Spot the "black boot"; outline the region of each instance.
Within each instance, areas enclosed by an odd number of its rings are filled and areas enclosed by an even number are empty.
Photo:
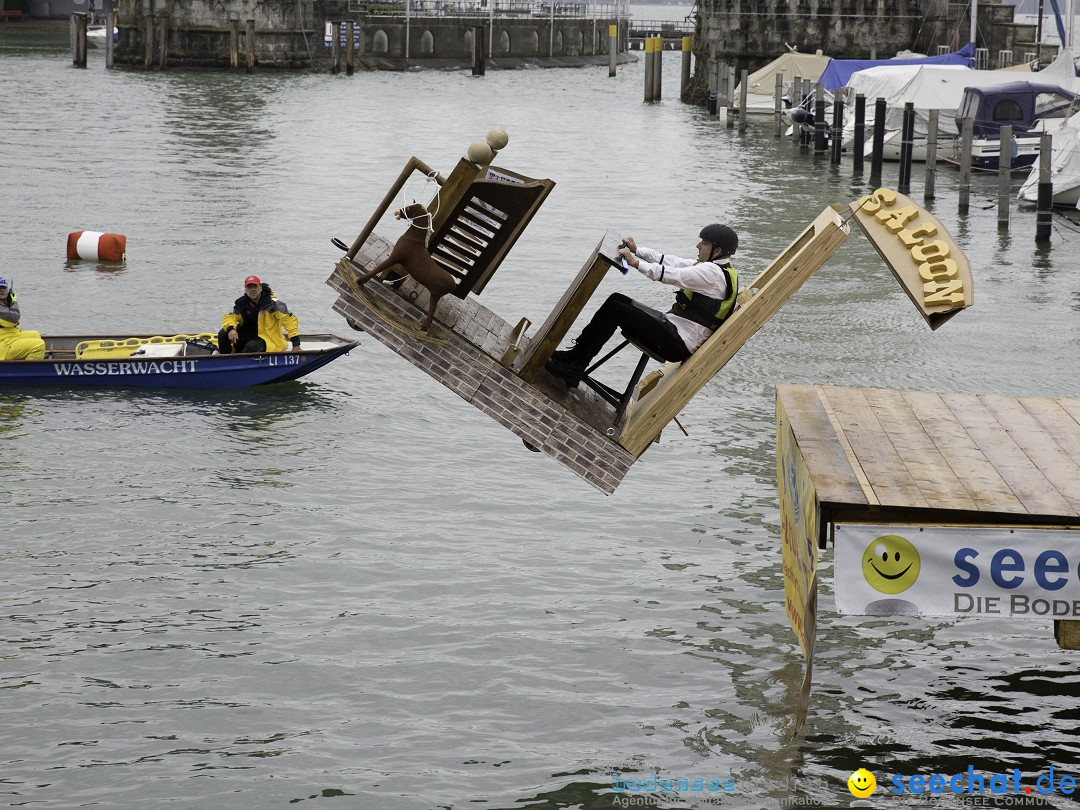
[[[587,365],[587,360],[583,358],[580,353],[572,349],[554,352],[546,365],[546,369],[554,376],[564,381],[569,388],[576,388],[584,375]]]

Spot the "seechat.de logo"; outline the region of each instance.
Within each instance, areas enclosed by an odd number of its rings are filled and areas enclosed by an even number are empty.
[[[898,535],[885,535],[872,540],[864,552],[862,559],[862,569],[864,577],[869,585],[880,593],[889,594],[898,594],[910,588],[919,576],[921,564],[919,553],[910,541]]]
[[[850,775],[847,783],[850,791],[856,798],[864,798],[868,797],[874,793],[877,787],[877,782],[875,776],[865,768],[861,768]]]

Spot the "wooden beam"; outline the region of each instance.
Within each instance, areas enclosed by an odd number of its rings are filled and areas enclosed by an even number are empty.
[[[689,401],[774,314],[831,255],[848,236],[848,226],[841,216],[842,206],[829,206],[748,286],[752,295],[689,359],[638,402],[618,438],[619,443],[636,457],[641,455],[661,431]]]

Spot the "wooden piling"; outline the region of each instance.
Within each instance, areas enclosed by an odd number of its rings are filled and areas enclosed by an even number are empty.
[[[802,107],[800,103],[802,96],[802,81],[801,77],[797,76],[793,80],[793,111]],[[802,132],[801,125],[792,120],[792,141],[794,146],[799,146],[802,141]]]
[[[827,144],[825,114],[824,89],[823,85],[819,81],[815,86],[814,139],[814,155],[824,155],[827,150]]]
[[[734,105],[734,98],[736,69],[733,63],[727,66],[726,88],[725,91],[727,108],[726,113],[726,126],[731,129],[734,125],[735,110]]]
[[[931,109],[928,113],[927,150],[924,189],[924,200],[932,200],[935,196],[936,175],[939,110]]]
[[[744,132],[747,127],[748,78],[749,70],[743,69],[740,74],[739,91],[739,124],[738,128],[740,132]]]
[[[72,13],[70,22],[73,66],[83,68],[87,68],[87,14],[83,12]]]
[[[609,77],[616,77],[616,66],[617,44],[618,26],[612,23],[609,27],[609,41],[608,45],[609,59]],[[492,4],[493,9],[495,0],[489,0]]]
[[[870,185],[876,188],[881,184],[883,147],[885,129],[886,107],[886,100],[879,96],[875,102],[875,116],[872,143]]]
[[[148,70],[153,66],[154,46],[154,24],[152,15],[147,15],[144,19],[144,69]]]
[[[839,96],[837,91],[833,99],[833,116],[831,146],[832,164],[837,166],[841,165],[843,146],[844,112],[844,106],[842,100]]]
[[[340,72],[341,64],[340,39],[341,27],[340,22],[335,21],[331,23],[331,73],[335,75]]]
[[[356,21],[352,20],[347,22],[346,61],[346,72],[348,76],[353,75],[355,67],[355,43]],[[476,39],[476,34],[474,28],[474,44]],[[479,26],[482,33],[484,26]]]
[[[691,68],[692,46],[693,39],[691,35],[682,37],[682,51],[680,91],[680,97],[685,96],[691,80]]]
[[[1010,187],[1012,163],[1012,125],[1001,125],[999,139],[999,158],[998,229],[1008,229],[1010,220]]]
[[[902,120],[898,189],[902,194],[907,194],[910,188],[911,169],[913,158],[913,143],[915,114],[913,102],[905,102]]]
[[[239,61],[239,19],[231,19],[229,22],[229,66],[230,70],[234,71],[238,69]]]
[[[972,150],[973,128],[973,118],[964,118],[961,127],[961,145],[959,161],[960,177],[959,182],[958,211],[965,212],[969,209],[970,195]]]
[[[774,92],[774,138],[780,138],[783,131],[782,123],[783,117],[783,82],[784,78],[782,73],[777,73]]]
[[[1036,243],[1049,242],[1051,237],[1052,207],[1052,199],[1053,193],[1051,176],[1052,140],[1050,132],[1043,132],[1040,138],[1039,169],[1039,178],[1037,190]]]
[[[106,68],[111,69],[114,65],[114,55],[115,51],[114,34],[116,28],[117,14],[111,3],[109,3],[105,14],[106,34]]]
[[[857,94],[855,100],[854,138],[853,147],[853,173],[859,174],[863,173],[864,161],[865,137],[865,95]]]
[[[246,22],[245,38],[246,42],[247,62],[246,70],[248,74],[253,74],[255,66],[255,21],[249,18]]]
[[[486,72],[486,26],[480,25],[473,27],[472,75],[477,76],[484,76]]]
[[[157,27],[158,49],[158,59],[157,68],[164,71],[168,65],[168,37],[169,19],[167,15],[162,15],[159,20]]]

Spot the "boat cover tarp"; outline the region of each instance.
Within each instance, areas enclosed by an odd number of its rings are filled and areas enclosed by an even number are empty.
[[[974,46],[970,43],[960,50],[943,55],[896,59],[880,60],[833,59],[818,79],[826,91],[833,92],[847,85],[853,73],[880,66],[933,65],[958,65],[970,68],[975,52]]]
[[[1051,131],[1052,156],[1051,165],[1051,182],[1055,196],[1080,188],[1080,112],[1070,118],[1063,127]],[[1018,198],[1031,202],[1036,203],[1040,173],[1037,168],[1027,176],[1018,193]],[[1080,200],[1076,205],[1080,209]]]
[[[771,98],[775,95],[776,74],[781,74],[784,78],[784,93],[789,92],[791,83],[796,76],[816,82],[832,59],[819,51],[814,54],[791,52],[784,53],[760,69],[747,76],[747,94],[765,95]],[[741,82],[735,91],[735,100],[741,99]]]
[[[955,125],[960,128],[964,117],[971,117],[973,121],[973,135],[977,138],[999,139],[1001,126],[1010,125],[1014,136],[1026,134],[1038,126],[1043,118],[1054,115],[1059,121],[1072,113],[1080,112],[1080,95],[1064,89],[1056,85],[1029,81],[1016,81],[993,87],[966,87],[963,101],[955,117]]]
[[[1016,74],[1010,71],[973,70],[957,65],[901,65],[873,67],[853,73],[843,91],[845,105],[853,107],[856,95],[861,94],[865,97],[869,114],[876,98],[885,98],[887,107],[886,130],[900,130],[905,102],[912,102],[915,106],[915,132],[925,136],[929,109],[939,109],[939,133],[955,135],[958,131],[954,119],[967,87],[995,87],[1018,81]],[[1080,80],[1072,73],[1072,53],[1065,49],[1046,69],[1030,74],[1032,82],[1053,84],[1070,91],[1080,92]]]

